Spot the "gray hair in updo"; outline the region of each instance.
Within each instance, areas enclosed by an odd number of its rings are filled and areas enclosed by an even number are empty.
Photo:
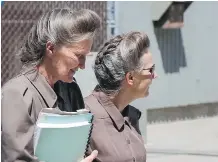
[[[36,24],[34,24],[22,46],[18,53],[19,58],[21,62],[24,67],[35,66],[40,64],[45,55],[46,45],[48,41],[55,45],[62,45],[74,43],[87,39],[92,39],[95,34],[96,30],[100,28],[101,24],[101,20],[99,16],[93,11],[86,9],[77,10],[73,10],[68,8],[63,8],[61,9],[55,9],[51,11],[46,13],[40,18]]]
[[[145,54],[150,45],[150,41],[148,37],[145,33],[139,32],[129,32],[129,33],[117,36],[111,39],[105,43],[96,57],[94,66],[94,70],[98,83],[97,90],[100,90],[109,95],[117,94],[121,88],[121,84],[124,79],[127,72],[134,71],[139,71],[143,69],[143,65],[141,61],[141,57]]]

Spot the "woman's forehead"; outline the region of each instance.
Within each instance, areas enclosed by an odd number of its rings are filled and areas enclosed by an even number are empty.
[[[91,49],[92,44],[92,40],[84,40],[76,43],[68,44],[70,45],[66,46],[74,52],[82,53],[86,53],[90,51]]]

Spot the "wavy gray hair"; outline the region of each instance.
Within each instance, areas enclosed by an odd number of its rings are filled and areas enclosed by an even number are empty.
[[[78,11],[65,8],[62,9],[55,9],[45,14],[40,18],[36,24],[34,24],[22,46],[17,55],[20,59],[22,64],[24,67],[31,66],[35,66],[41,63],[42,59],[44,58],[46,45],[48,41],[56,45],[60,45],[73,43],[81,41],[87,39],[92,39],[97,29],[99,29],[101,25],[101,20],[99,16],[93,11],[86,9],[78,10]]]
[[[142,68],[141,58],[146,51],[149,47],[150,45],[150,41],[148,37],[145,33],[139,32],[130,32],[128,33],[123,35],[119,35],[106,42],[97,55],[95,60],[94,69],[95,75],[97,79],[98,83],[97,90],[100,90],[104,92],[109,95],[115,94],[120,90],[122,81],[123,81],[127,72],[134,71],[140,71],[143,67]]]

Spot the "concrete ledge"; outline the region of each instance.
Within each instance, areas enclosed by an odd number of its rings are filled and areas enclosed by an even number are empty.
[[[160,123],[174,121],[191,119],[195,119],[201,117],[209,117],[218,115],[218,102],[213,102],[215,103],[207,103],[192,105],[181,106],[175,107],[171,107],[155,109],[149,109],[147,112],[147,120],[149,124],[162,122]]]
[[[149,148],[149,146],[147,149],[147,153],[150,154],[161,154],[174,155],[172,154],[177,155],[187,155],[192,156],[190,155],[197,156],[209,156],[218,157],[218,151],[216,150],[197,150],[183,149],[185,150],[180,149],[176,148],[178,149],[165,149],[153,148]]]

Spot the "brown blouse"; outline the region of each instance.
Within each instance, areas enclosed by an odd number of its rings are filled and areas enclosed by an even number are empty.
[[[144,142],[141,136],[130,123],[128,117],[123,117],[122,115],[116,107],[103,92],[98,92],[94,91],[91,95],[85,98],[85,102],[86,108],[90,110],[94,114],[93,127],[89,148],[89,154],[93,150],[98,150],[99,152],[98,156],[96,160],[98,162],[146,162],[146,151],[144,146]]]

